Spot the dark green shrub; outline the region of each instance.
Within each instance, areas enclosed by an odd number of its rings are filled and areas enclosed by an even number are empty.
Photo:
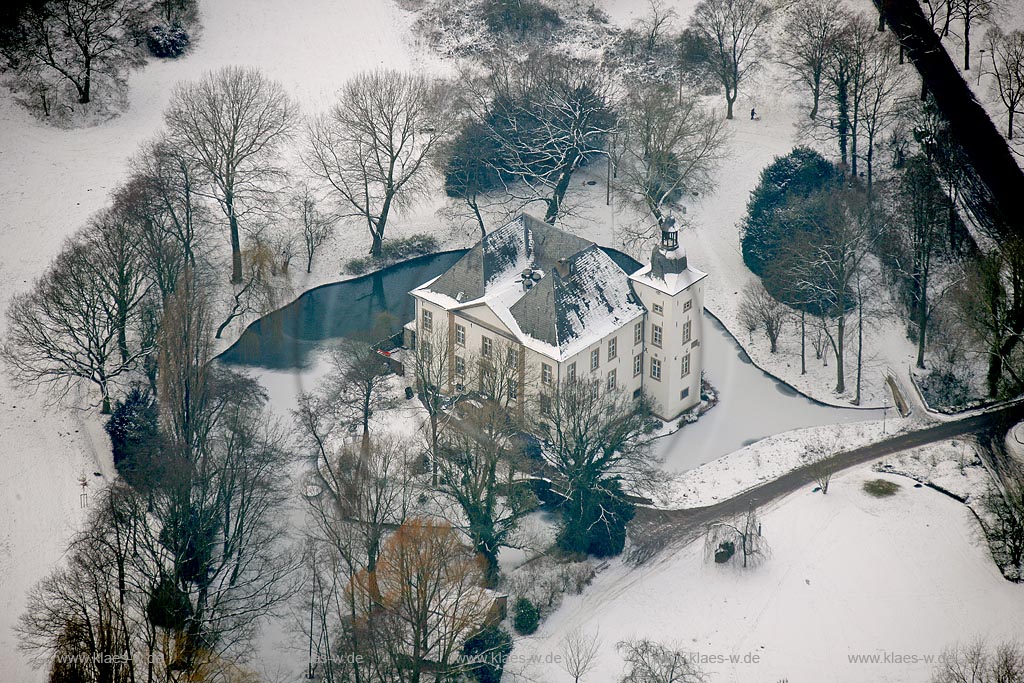
[[[190,36],[185,29],[177,25],[155,25],[147,32],[146,39],[147,47],[152,55],[159,58],[175,58],[180,56],[184,53],[190,42]]]
[[[540,618],[539,610],[530,600],[524,597],[521,597],[516,600],[514,607],[514,612],[513,625],[516,631],[522,635],[529,635],[534,633],[539,626]]]
[[[182,630],[191,616],[192,608],[188,597],[170,577],[164,577],[157,585],[150,597],[147,606],[147,616],[152,625],[161,628],[173,630]]]
[[[502,677],[503,669],[513,645],[511,635],[505,630],[497,626],[489,626],[479,633],[467,640],[464,646],[464,654],[470,663],[469,675],[479,683],[499,683]]]
[[[550,36],[551,33],[562,25],[562,21],[557,11],[538,0],[485,0],[482,8],[484,18],[490,30],[495,33],[505,33],[524,38]]]
[[[735,552],[735,544],[731,541],[723,541],[716,550],[714,556],[714,561],[717,563],[726,563],[731,559]]]
[[[838,170],[818,152],[806,147],[797,147],[786,156],[778,157],[761,172],[759,183],[751,194],[742,227],[741,243],[744,262],[751,271],[760,276],[766,275],[770,265],[783,247],[790,243],[798,228],[794,221],[787,220],[786,210],[792,199],[807,197],[826,188],[840,177]]]
[[[625,500],[620,482],[616,480],[604,481],[600,489],[579,491],[573,499],[565,501],[562,506],[563,524],[557,538],[558,547],[570,553],[585,553],[599,557],[609,557],[621,553],[625,543],[627,526],[635,514],[635,506]]]
[[[139,473],[152,465],[160,451],[161,443],[158,408],[154,399],[148,390],[134,386],[123,399],[116,402],[114,410],[105,425],[105,430],[110,437],[114,464],[120,475],[135,486]]]

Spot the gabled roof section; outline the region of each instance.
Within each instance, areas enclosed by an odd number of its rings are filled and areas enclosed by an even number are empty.
[[[426,287],[430,291],[447,296],[458,301],[469,301],[485,296],[489,285],[503,279],[503,275],[514,274],[529,266],[546,271],[552,270],[559,259],[569,258],[594,244],[587,240],[565,232],[525,214],[521,215],[488,234],[448,270]]]
[[[413,294],[451,310],[485,304],[522,344],[559,361],[573,355],[644,313],[643,305],[633,291],[629,277],[606,253],[593,243],[524,214],[489,234],[443,274],[413,290]],[[524,270],[533,273],[532,288],[525,288],[522,281]]]
[[[627,275],[608,255],[594,244],[569,260],[567,271],[554,269],[510,307],[511,314],[525,334],[559,349],[563,356],[573,355],[578,349],[606,336],[622,325],[642,314],[645,310],[633,293]]]

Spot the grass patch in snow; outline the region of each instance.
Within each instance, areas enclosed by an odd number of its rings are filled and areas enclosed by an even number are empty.
[[[895,495],[901,487],[897,483],[882,479],[869,480],[864,482],[862,487],[865,493],[874,497],[879,498],[889,497]]]

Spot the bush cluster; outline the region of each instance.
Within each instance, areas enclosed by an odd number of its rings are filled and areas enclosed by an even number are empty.
[[[433,253],[439,250],[439,242],[435,236],[428,234],[415,234],[408,237],[383,241],[381,257],[377,258],[370,256],[361,257],[349,260],[345,265],[345,270],[356,275],[361,275],[375,268],[422,255]]]
[[[839,171],[818,152],[806,147],[796,147],[787,155],[778,157],[761,172],[759,183],[751,194],[742,227],[741,245],[744,262],[751,271],[762,277],[766,275],[770,265],[786,245],[791,243],[799,224],[786,215],[786,210],[794,199],[805,198],[816,192],[823,190],[839,177]]]
[[[522,37],[535,37],[539,34],[550,34],[562,25],[562,19],[555,9],[537,0],[485,0],[483,4],[483,15],[488,28],[495,33],[504,33]]]
[[[516,631],[522,635],[529,635],[534,633],[539,626],[540,618],[540,613],[536,606],[527,598],[521,597],[516,600],[514,607],[514,611],[513,624]]]
[[[496,626],[489,626],[466,641],[463,651],[465,656],[471,661],[478,657],[478,662],[474,663],[469,670],[470,676],[479,683],[500,683],[505,662],[512,649],[513,643],[511,635],[503,628]]]
[[[559,547],[568,552],[586,553],[598,557],[608,557],[620,554],[625,544],[627,526],[635,514],[635,506],[625,500],[620,482],[616,480],[603,482],[602,488],[582,494],[582,500],[568,500],[563,505],[582,505],[582,515],[564,515],[564,525],[559,534],[557,540]]]
[[[190,36],[185,29],[177,25],[155,25],[147,32],[146,39],[147,48],[153,56],[160,58],[175,58],[181,56],[185,51],[190,43]]]

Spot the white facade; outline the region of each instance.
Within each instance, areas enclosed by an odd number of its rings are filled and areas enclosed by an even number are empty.
[[[578,259],[580,253],[558,257],[559,269],[521,270],[522,259],[490,278],[483,272],[482,295],[466,301],[459,286],[471,281],[463,274],[448,279],[457,283],[436,284],[445,274],[412,290],[416,308],[415,329],[418,340],[441,339],[448,341],[450,377],[447,390],[452,391],[472,369],[468,364],[499,349],[514,349],[520,360],[518,401],[537,400],[526,393],[574,378],[596,381],[602,389],[613,388],[638,397],[643,390],[654,402],[655,415],[669,421],[700,402],[703,334],[703,273],[687,267],[685,255],[678,246],[674,232],[664,234],[662,244],[652,253],[652,262],[628,277],[615,265],[618,275],[606,281],[620,289],[610,299],[623,305],[610,306],[605,298],[590,310],[586,301],[571,300],[572,313],[578,314],[577,332],[556,344],[534,338],[522,329],[536,311],[526,310],[519,302],[537,301],[543,315],[562,315],[557,308],[549,310],[553,294],[545,294],[539,286],[531,299],[526,294],[544,278],[555,278],[547,290],[561,292],[573,285],[573,275],[592,280],[593,272],[573,273],[566,264],[575,259],[585,266],[596,259]],[[614,309],[613,315],[599,316],[600,309]],[[541,238],[552,227],[534,229]],[[594,266],[596,273],[607,272],[606,265]],[[529,260],[536,266],[545,256]],[[599,289],[603,298],[608,296],[606,287]],[[478,274],[467,265],[465,273]]]

